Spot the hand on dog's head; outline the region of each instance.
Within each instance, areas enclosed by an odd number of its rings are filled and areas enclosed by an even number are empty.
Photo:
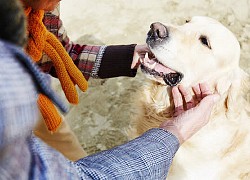
[[[27,40],[26,29],[26,19],[22,5],[20,1],[21,0],[1,0],[0,3],[0,39],[7,41],[20,46],[24,46],[25,45]]]

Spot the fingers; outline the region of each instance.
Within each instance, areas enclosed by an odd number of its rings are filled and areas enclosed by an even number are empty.
[[[174,116],[178,116],[180,114],[185,110],[187,110],[195,106],[194,100],[193,100],[191,92],[186,88],[183,86],[181,85],[177,87],[173,87],[172,90],[174,104],[175,110]]]
[[[202,99],[208,95],[212,93],[207,83],[199,83],[201,84],[197,84],[197,85],[192,87],[193,90],[195,94],[196,98],[196,99],[198,102]]]
[[[181,85],[172,88],[172,92],[175,109],[174,115],[171,120],[166,121],[162,123],[160,127],[161,127],[173,133],[179,140],[181,144],[191,137],[204,126],[209,122],[210,116],[214,105],[221,97],[217,94],[211,94],[209,87],[206,83],[202,83],[192,88],[197,99],[197,97],[201,100],[197,103],[193,100],[196,98],[192,95],[192,91],[188,89]],[[187,107],[185,110],[185,103]],[[193,107],[189,106],[190,103]]]
[[[212,93],[207,83],[203,83],[199,84],[199,85],[201,93],[201,98],[203,98],[210,94],[212,94]]]
[[[182,85],[180,85],[177,87],[173,87],[172,90],[173,97],[175,110],[175,115],[178,115],[184,111],[182,110],[187,110],[192,108],[196,106],[203,98],[211,94],[211,92],[207,83],[201,83],[197,85],[192,87],[193,91],[195,95],[195,100],[190,90],[191,89],[186,88]]]
[[[203,116],[206,117],[208,117],[210,114],[215,103],[219,98],[220,96],[217,94],[212,94],[212,93],[207,83],[201,83],[197,86],[199,86],[199,91],[196,85],[196,92],[194,93],[201,93],[195,95],[201,98],[200,99],[199,104],[194,108],[198,109],[199,112],[203,112]]]
[[[197,85],[192,87],[193,91],[195,95],[196,100],[199,101],[202,99],[201,92],[201,90],[199,84],[197,84]]]
[[[184,85],[179,85],[179,87],[178,87],[181,94],[182,94],[184,101],[184,109],[187,110],[195,106],[194,100],[192,96],[191,91],[183,86]]]
[[[197,106],[199,109],[203,109],[209,112],[210,111],[211,111],[214,104],[220,99],[220,95],[218,94],[210,94],[208,95],[201,100],[199,105]]]
[[[213,107],[215,104],[220,98],[221,97],[217,94],[212,94],[208,95],[201,100],[199,104],[195,107],[193,112],[196,113],[201,113],[203,116],[203,121],[201,121],[205,124],[204,125],[209,121],[209,118],[211,114]]]
[[[176,86],[172,88],[172,91],[174,103],[175,107],[183,106],[182,96],[181,95],[179,91],[178,86],[177,88]]]
[[[183,103],[182,96],[178,88],[178,86],[177,88],[176,86],[172,88],[172,92],[174,104],[175,109],[174,112],[174,116],[178,116],[180,114],[184,111],[183,107]]]

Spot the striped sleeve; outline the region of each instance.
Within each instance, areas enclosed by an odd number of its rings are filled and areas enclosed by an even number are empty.
[[[70,41],[66,31],[59,17],[60,13],[60,9],[59,5],[56,9],[50,12],[46,12],[44,18],[43,17],[43,22],[47,29],[55,35],[62,44],[74,62],[74,63],[83,74],[87,80],[88,80],[91,75],[93,67],[94,68],[95,66],[95,73],[98,69],[98,62],[99,64],[102,57],[103,51],[106,48],[103,46],[96,46],[82,45],[74,43]],[[39,62],[38,64],[44,72],[49,73],[53,76],[57,77],[56,76],[56,73],[52,63],[48,56],[44,54],[42,58]],[[95,65],[96,60],[100,59],[98,60],[97,65]]]
[[[74,164],[78,169],[79,173],[82,177],[82,179],[132,179],[141,180],[164,179],[167,177],[168,171],[171,164],[174,156],[179,147],[179,143],[176,137],[172,134],[162,129],[156,128],[148,131],[141,136],[125,144],[106,151],[103,151],[97,154],[92,155],[79,160]]]
[[[108,78],[122,76],[135,77],[137,70],[131,69],[131,65],[133,57],[134,52],[135,44],[127,45],[100,46],[84,45],[75,43],[70,41],[66,31],[59,17],[60,13],[60,7],[58,6],[55,10],[50,12],[46,12],[43,21],[47,29],[55,35],[63,45],[78,68],[83,74],[87,80],[91,77],[98,78]],[[48,56],[44,54],[42,58],[38,63],[38,64],[43,71],[52,75],[56,77],[56,73],[52,63]]]

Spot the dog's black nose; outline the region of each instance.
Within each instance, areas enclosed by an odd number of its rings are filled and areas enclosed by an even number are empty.
[[[155,40],[162,39],[168,37],[168,29],[162,24],[158,22],[154,23],[153,22],[150,26],[150,30],[147,35],[148,35],[148,38],[151,39]]]

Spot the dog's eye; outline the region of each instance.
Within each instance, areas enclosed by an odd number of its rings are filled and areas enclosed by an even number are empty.
[[[200,40],[202,44],[206,46],[210,49],[211,49],[211,47],[207,37],[202,35],[203,36],[200,36],[199,40]]]
[[[187,23],[188,23],[191,21],[189,20],[184,21]]]

